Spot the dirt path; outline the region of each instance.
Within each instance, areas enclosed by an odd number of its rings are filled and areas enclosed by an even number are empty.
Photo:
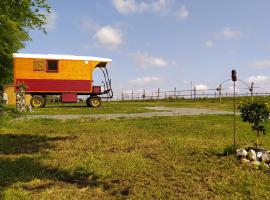
[[[145,107],[145,108],[157,111],[158,112],[133,113],[129,113],[129,114],[125,113],[109,114],[100,114],[80,115],[32,115],[28,115],[21,117],[24,119],[36,119],[40,118],[57,119],[66,120],[64,119],[69,119],[90,118],[98,118],[107,119],[128,118],[141,118],[145,117],[164,116],[178,116],[191,115],[212,114],[232,114],[232,112],[216,110],[203,109],[193,108],[182,108],[162,107]]]

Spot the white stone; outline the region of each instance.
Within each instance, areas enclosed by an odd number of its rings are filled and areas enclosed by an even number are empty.
[[[237,149],[236,151],[236,155],[241,158],[246,158],[246,157],[248,153],[245,149]]]
[[[256,161],[257,160],[256,156],[256,152],[252,149],[250,150],[249,151],[247,155],[247,159],[249,159],[251,161]]]
[[[262,161],[266,163],[270,163],[270,152],[268,151],[266,152],[263,154],[262,153],[261,160]]]

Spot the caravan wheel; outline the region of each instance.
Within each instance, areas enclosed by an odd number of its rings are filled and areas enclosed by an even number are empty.
[[[45,99],[41,96],[40,95],[36,95],[31,98],[30,103],[32,107],[37,108],[44,107],[46,103]]]
[[[96,108],[101,106],[101,98],[97,96],[91,96],[93,97],[89,97],[86,102],[88,107],[92,107]]]

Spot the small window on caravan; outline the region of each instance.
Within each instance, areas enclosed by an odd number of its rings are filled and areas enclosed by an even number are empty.
[[[58,60],[47,60],[47,72],[58,72]]]

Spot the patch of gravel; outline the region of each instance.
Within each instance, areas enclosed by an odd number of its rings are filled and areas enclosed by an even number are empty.
[[[26,115],[22,117],[18,118],[19,119],[37,119],[41,118],[52,119],[59,119],[64,120],[69,119],[90,118],[114,119],[125,118],[142,118],[146,117],[163,116],[175,116],[196,115],[202,115],[217,114],[224,115],[229,114],[233,114],[232,112],[216,110],[205,109],[193,108],[182,108],[162,107],[144,107],[144,108],[163,112],[156,112],[134,113],[128,113],[106,114],[101,114],[79,115],[66,115],[68,114],[62,115]]]

